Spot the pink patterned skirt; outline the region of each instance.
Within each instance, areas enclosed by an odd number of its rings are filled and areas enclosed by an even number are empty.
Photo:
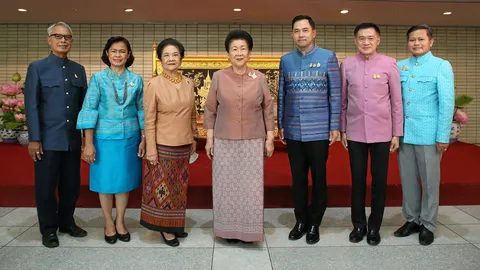
[[[215,236],[227,239],[237,239],[249,242],[263,241],[264,223],[264,138],[259,139],[243,140],[232,140],[214,139],[214,153],[212,173],[213,206],[214,218],[214,232]]]

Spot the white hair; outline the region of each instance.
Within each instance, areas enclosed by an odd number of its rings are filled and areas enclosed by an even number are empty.
[[[73,36],[73,32],[68,24],[64,22],[59,22],[55,23],[48,27],[47,32],[49,37],[52,34],[54,27],[59,26],[61,26],[67,28]]]

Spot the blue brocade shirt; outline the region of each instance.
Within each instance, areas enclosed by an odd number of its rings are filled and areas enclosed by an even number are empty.
[[[340,72],[337,58],[334,52],[314,46],[304,55],[297,49],[283,56],[280,63],[280,73],[278,97],[278,125],[279,129],[284,128],[284,138],[304,142],[309,141],[325,140],[329,139],[329,131],[340,129],[341,95],[341,83]]]
[[[79,114],[77,122],[77,129],[95,129],[94,136],[100,139],[125,139],[139,134],[140,130],[144,128],[143,88],[143,81],[141,76],[127,69],[119,76],[109,68],[103,70],[92,75],[83,105],[82,109]],[[127,84],[126,98],[124,95],[125,83]],[[115,95],[112,79],[118,95]],[[125,103],[120,105],[126,99]]]

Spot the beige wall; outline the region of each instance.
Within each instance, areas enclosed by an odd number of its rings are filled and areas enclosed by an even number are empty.
[[[289,34],[290,25],[229,25],[179,24],[175,25],[155,24],[71,24],[75,36],[74,45],[69,57],[85,66],[88,76],[104,68],[100,58],[103,47],[107,39],[113,35],[123,35],[131,42],[136,60],[131,69],[143,76],[147,82],[151,77],[152,69],[152,44],[168,37],[176,38],[185,45],[187,56],[202,55],[225,55],[223,42],[226,35],[232,29],[241,29],[249,31],[254,38],[254,55],[281,55],[291,50],[294,45]],[[474,28],[441,27],[434,29],[435,42],[433,53],[451,62],[454,68],[456,93],[467,93],[480,100],[480,47],[476,45],[480,42],[480,27]],[[28,63],[44,57],[50,52],[46,42],[46,24],[0,24],[0,84],[9,83],[13,72],[19,72],[24,78]],[[352,39],[354,26],[319,26],[316,42],[320,46],[335,51],[340,61],[346,57],[354,54],[356,50]],[[381,26],[382,40],[379,51],[399,60],[409,56],[406,46],[406,26]],[[462,126],[461,141],[480,144],[480,108],[475,101],[467,110],[469,115],[469,125]]]

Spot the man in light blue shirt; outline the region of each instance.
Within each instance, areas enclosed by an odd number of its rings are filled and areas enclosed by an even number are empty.
[[[419,231],[419,244],[426,245],[433,243],[439,204],[440,164],[442,155],[448,148],[449,138],[454,110],[454,76],[451,64],[447,61],[433,56],[430,50],[434,42],[432,32],[429,26],[422,24],[410,28],[407,33],[408,47],[413,56],[398,63],[402,88],[402,95],[404,111],[404,135],[401,141],[398,155],[403,195],[403,213],[408,221],[393,234],[398,237],[404,237]]]

